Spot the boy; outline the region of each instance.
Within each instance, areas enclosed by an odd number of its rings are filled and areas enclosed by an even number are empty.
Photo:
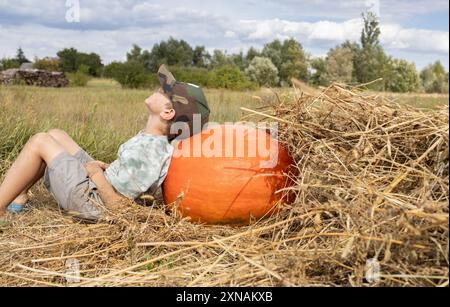
[[[200,132],[192,129],[200,125],[193,125],[194,114],[201,114],[200,130],[208,120],[209,114],[208,104],[201,88],[191,84],[177,81],[163,64],[158,72],[161,88],[144,101],[150,113],[146,128],[128,141],[120,146],[117,159],[110,165],[94,160],[83,150],[63,131],[55,129],[45,133],[39,133],[30,138],[8,172],[0,188],[0,224],[6,224],[6,210],[19,212],[28,201],[27,192],[40,178],[44,177],[44,183],[63,209],[82,219],[96,221],[102,216],[102,206],[113,207],[125,199],[136,199],[145,192],[154,193],[162,183],[167,173],[173,151],[170,141],[178,137],[187,136]],[[180,122],[190,128],[187,135],[185,131],[176,131],[170,127],[179,126]]]

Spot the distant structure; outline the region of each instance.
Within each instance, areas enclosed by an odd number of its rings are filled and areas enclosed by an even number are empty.
[[[21,65],[19,69],[22,70],[28,70],[33,69],[33,63],[25,63],[21,64]]]
[[[47,87],[65,87],[69,85],[69,81],[63,72],[52,72],[44,70],[33,69],[32,63],[23,63],[19,69],[10,69],[0,72],[0,84],[9,85],[27,85]],[[31,65],[24,65],[29,64]]]

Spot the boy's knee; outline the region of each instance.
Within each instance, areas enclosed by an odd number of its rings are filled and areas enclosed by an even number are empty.
[[[47,132],[48,134],[56,139],[61,138],[59,137],[67,136],[67,133],[64,131],[60,129],[52,129]]]
[[[51,140],[52,138],[49,134],[44,132],[39,132],[41,133],[37,133],[30,139],[29,143],[35,148],[38,148],[44,144],[48,144]]]

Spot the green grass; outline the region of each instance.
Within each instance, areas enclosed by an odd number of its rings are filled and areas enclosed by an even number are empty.
[[[109,162],[115,159],[117,150],[120,145],[145,127],[148,113],[143,101],[156,89],[140,90],[122,89],[115,81],[94,79],[89,82],[87,87],[49,88],[44,88],[21,86],[0,86],[0,160],[12,160],[31,135],[54,128],[64,129],[86,150],[97,159]],[[243,114],[239,107],[257,108],[261,104],[251,96],[261,94],[257,92],[237,92],[217,90],[204,90],[211,108],[210,121],[223,123],[239,121]]]
[[[397,93],[385,92],[381,93],[377,92],[368,92],[371,94],[375,94],[383,96],[393,101],[397,102],[401,104],[409,105],[426,110],[432,109],[443,106],[449,105],[449,94],[437,94],[415,93]]]
[[[393,95],[394,99],[398,101],[399,103],[411,105],[419,108],[428,109],[432,109],[449,104],[449,95],[423,95],[405,94],[403,95]]]
[[[100,88],[119,88],[121,87],[119,83],[112,79],[104,79],[94,78],[89,81],[87,86],[89,87]]]
[[[135,90],[123,89],[115,81],[103,79],[91,79],[86,87],[71,87],[58,89],[21,86],[0,86],[0,161],[12,161],[25,143],[33,134],[53,128],[65,129],[80,145],[97,159],[109,162],[115,159],[117,150],[120,145],[139,131],[144,128],[148,113],[144,101],[155,89]],[[205,89],[205,93],[209,102],[211,110],[210,121],[219,123],[240,121],[244,114],[239,107],[245,107],[253,109],[260,107],[261,102],[253,96],[258,96],[268,101],[274,95],[268,90],[245,92]],[[437,106],[448,104],[448,95],[437,95],[389,94],[401,102],[425,108],[433,108]],[[288,89],[277,89],[279,93],[288,92]]]

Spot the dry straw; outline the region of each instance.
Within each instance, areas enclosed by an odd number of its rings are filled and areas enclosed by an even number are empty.
[[[13,226],[0,230],[0,285],[89,286],[295,286],[317,285],[342,286],[448,286],[448,171],[449,127],[448,108],[425,112],[411,107],[399,105],[376,95],[369,96],[358,89],[335,84],[314,95],[299,91],[292,95],[279,96],[266,111],[248,111],[253,114],[279,121],[281,141],[288,147],[296,162],[298,173],[293,177],[294,186],[281,192],[294,192],[296,200],[278,215],[241,227],[195,225],[173,213],[167,212],[159,200],[151,207],[143,207],[133,204],[110,212],[105,220],[95,224],[78,223],[58,211],[50,196],[38,188],[35,192],[35,209],[21,216],[13,216]],[[379,265],[379,275],[367,276],[367,263],[373,263],[373,258]],[[75,259],[80,271],[77,276],[66,267],[70,259]]]

